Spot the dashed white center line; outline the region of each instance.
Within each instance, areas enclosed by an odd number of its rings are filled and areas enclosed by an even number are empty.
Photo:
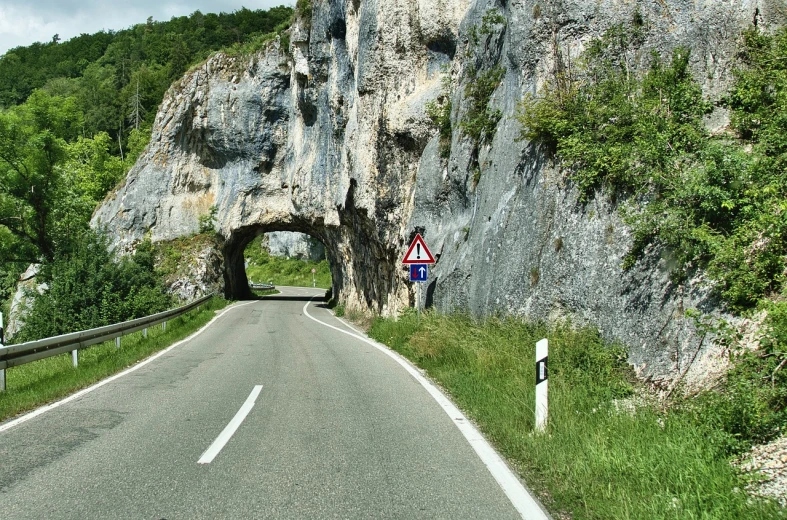
[[[237,430],[253,407],[263,387],[262,385],[256,385],[242,406],[233,418],[215,440],[202,455],[198,461],[199,464],[209,464],[220,452]]]

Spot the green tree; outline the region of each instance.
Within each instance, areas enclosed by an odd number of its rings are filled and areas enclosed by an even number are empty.
[[[134,319],[167,309],[172,303],[170,296],[165,293],[161,283],[153,268],[153,249],[148,241],[140,244],[135,255],[118,259],[108,248],[105,237],[88,229],[76,239],[74,246],[64,251],[59,251],[52,262],[44,265],[39,276],[49,287],[45,293],[34,295],[34,304],[16,341],[27,341]]]
[[[92,204],[100,202],[107,192],[111,190],[121,178],[124,172],[124,164],[120,159],[110,153],[112,142],[110,136],[105,132],[100,132],[93,138],[79,137],[77,141],[66,145],[68,157],[63,167],[66,173],[72,176],[71,180],[76,192],[89,198]]]
[[[119,108],[117,101],[116,74],[115,68],[111,66],[102,66],[97,63],[92,63],[86,68],[82,77],[78,80],[79,86],[77,93],[81,110],[84,114],[85,126],[85,134],[92,135],[100,131],[109,131],[117,129],[116,122],[120,119]]]
[[[68,217],[71,209],[69,201],[73,199],[66,182],[61,167],[67,156],[66,139],[74,139],[82,125],[82,118],[74,99],[51,96],[43,91],[35,91],[25,105],[0,113],[0,226],[8,232],[2,252],[5,256],[0,261],[12,260],[34,262],[41,259],[50,260],[54,258],[57,244],[68,237],[55,236],[54,231],[57,221]]]

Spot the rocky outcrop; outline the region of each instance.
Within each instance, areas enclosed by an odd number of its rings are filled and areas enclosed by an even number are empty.
[[[127,249],[148,233],[157,242],[197,232],[200,218],[215,206],[226,294],[242,298],[248,291],[243,264],[243,248],[258,233],[291,230],[308,234],[324,243],[333,274],[333,293],[351,307],[393,314],[414,302],[414,292],[399,261],[415,232],[421,232],[438,259],[425,300],[441,310],[466,310],[478,315],[505,313],[540,319],[561,318],[597,325],[605,336],[629,344],[631,360],[643,376],[658,380],[701,377],[714,362],[712,338],[701,337],[683,313],[688,307],[716,313],[716,305],[700,277],[680,287],[670,284],[666,261],[657,250],[626,273],[619,266],[632,240],[611,203],[601,195],[587,205],[579,204],[576,192],[535,146],[516,140],[520,130],[513,115],[524,92],[536,93],[560,63],[576,59],[587,43],[613,24],[628,22],[637,14],[645,22],[644,45],[632,64],[644,64],[652,51],[666,53],[680,44],[692,48],[692,69],[710,97],[717,97],[730,83],[736,36],[755,19],[763,28],[786,18],[784,3],[777,1],[687,2],[479,0],[317,0],[310,27],[294,26],[287,50],[277,42],[253,57],[214,55],[171,88],[157,115],[151,143],[116,194],[97,211],[93,224],[107,227],[119,247]],[[490,143],[477,147],[457,126],[469,109],[467,69],[480,70],[499,65],[506,71],[489,104],[504,114]],[[441,95],[443,70],[450,74],[453,132],[449,156],[444,158],[424,106]],[[727,116],[719,109],[707,123],[723,129]],[[483,18],[494,8],[504,19]]]
[[[37,283],[36,279],[40,266],[39,264],[31,264],[20,276],[17,283],[16,291],[11,301],[8,322],[5,328],[5,333],[6,339],[10,340],[20,331],[24,324],[26,316],[33,304],[33,295],[37,293],[40,294],[48,290],[48,285],[45,283]]]
[[[222,279],[222,259],[220,253],[213,247],[199,247],[186,252],[186,258],[182,258],[179,272],[167,281],[168,291],[183,301],[192,301],[206,294],[220,293],[223,289]]]
[[[302,233],[292,232],[273,232],[263,235],[262,246],[271,256],[302,259],[300,260],[320,261],[326,258],[324,246],[320,242],[313,238]]]

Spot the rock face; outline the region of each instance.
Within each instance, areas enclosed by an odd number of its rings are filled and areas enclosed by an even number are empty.
[[[48,286],[45,282],[40,284],[36,282],[36,276],[39,270],[39,264],[31,264],[24,273],[20,275],[17,285],[17,289],[11,302],[7,325],[5,329],[6,338],[10,340],[19,332],[24,324],[26,316],[33,304],[33,299],[32,295],[36,292],[40,294],[48,290]]]
[[[189,249],[180,259],[179,272],[167,277],[168,291],[184,301],[192,301],[204,295],[220,292],[223,288],[221,281],[222,275],[222,258],[219,252],[213,247],[203,247]]]
[[[295,258],[305,260],[318,261],[326,259],[324,246],[318,241],[303,233],[291,232],[273,232],[266,234],[263,238],[262,247],[267,250],[270,255],[280,257]]]
[[[717,98],[730,83],[736,37],[755,20],[763,28],[785,19],[787,11],[780,0],[664,1],[398,0],[316,1],[310,27],[294,26],[289,50],[277,43],[250,57],[214,56],[170,88],[157,116],[151,143],[118,192],[94,215],[94,225],[105,226],[119,247],[127,249],[148,233],[155,242],[197,232],[200,218],[216,206],[216,230],[223,238],[224,283],[227,296],[244,297],[248,291],[242,249],[261,232],[294,231],[309,234],[324,243],[333,274],[333,292],[349,306],[393,314],[414,302],[414,290],[399,262],[413,235],[420,230],[437,259],[426,301],[443,311],[466,310],[478,315],[505,313],[540,319],[561,317],[597,325],[605,336],[631,346],[630,360],[646,378],[669,381],[701,378],[713,361],[712,339],[699,336],[683,310],[694,307],[709,313],[717,309],[700,277],[683,286],[670,285],[665,261],[657,250],[626,273],[619,266],[631,240],[613,205],[601,195],[587,205],[577,203],[577,193],[532,144],[515,141],[520,129],[513,115],[524,93],[536,93],[560,64],[576,59],[588,42],[614,24],[629,23],[636,15],[644,21],[645,41],[632,63],[644,65],[653,50],[666,55],[679,44],[692,48],[692,69],[710,98]],[[506,71],[489,104],[504,114],[490,143],[476,147],[458,127],[472,102],[465,93],[469,70],[485,70],[499,64]],[[424,106],[441,95],[443,71],[450,75],[453,131],[448,158],[441,157],[439,138],[431,125]],[[707,124],[721,129],[727,123],[724,111],[717,111]],[[493,8],[503,19],[488,16]]]

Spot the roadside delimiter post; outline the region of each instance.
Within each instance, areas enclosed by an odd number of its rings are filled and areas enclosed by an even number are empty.
[[[542,433],[546,427],[548,412],[548,369],[547,365],[548,355],[548,339],[542,339],[536,343],[536,360],[535,421],[535,430]]]

